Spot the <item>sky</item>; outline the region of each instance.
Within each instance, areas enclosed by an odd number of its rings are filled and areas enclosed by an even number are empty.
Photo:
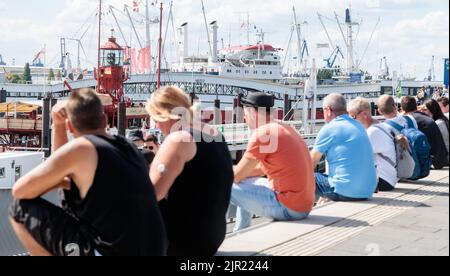
[[[443,59],[449,57],[449,2],[445,0],[242,0],[204,0],[207,22],[217,20],[219,25],[219,48],[223,45],[242,45],[247,43],[246,29],[241,27],[249,15],[252,31],[250,35],[251,43],[257,42],[254,27],[265,31],[265,42],[285,50],[279,53],[285,56],[293,20],[292,6],[296,8],[298,21],[308,23],[302,26],[302,32],[309,45],[310,55],[321,67],[326,63],[322,60],[328,57],[334,49],[317,49],[317,43],[328,43],[327,36],[318,18],[317,13],[324,15],[324,23],[332,38],[334,44],[346,48],[334,17],[334,12],[338,13],[342,22],[346,8],[351,7],[354,21],[361,23],[356,29],[356,59],[360,60],[361,67],[374,74],[378,73],[380,59],[385,56],[392,71],[421,80],[427,76],[434,54],[436,76],[438,80],[443,80]],[[83,68],[92,68],[96,65],[97,30],[96,21],[98,0],[0,0],[0,53],[8,64],[12,64],[14,58],[16,66],[32,61],[35,54],[46,46],[46,64],[51,67],[58,67],[60,60],[60,37],[81,39],[83,48],[80,57]],[[166,23],[170,1],[165,0],[164,29],[168,26],[166,49],[167,60],[176,61],[176,38],[174,30],[187,21],[190,27],[189,41],[191,54],[207,54],[208,46],[200,0],[173,0],[173,25]],[[130,23],[123,13],[125,3],[132,7],[132,0],[104,0],[103,42],[110,34],[110,29],[118,29],[108,8],[112,4],[118,9],[116,13],[127,42],[115,31],[121,44],[139,48],[137,40],[133,33]],[[131,12],[141,41],[145,44],[145,28],[142,22],[144,9],[141,4],[141,15]],[[72,63],[76,63],[77,51],[77,41],[67,41],[67,50],[72,55]],[[158,25],[153,25],[151,29],[151,37],[154,54],[158,32]],[[159,12],[157,7],[150,8],[151,17],[155,18]],[[380,23],[373,35],[372,42],[368,43],[379,17]],[[296,54],[286,53],[291,58]]]

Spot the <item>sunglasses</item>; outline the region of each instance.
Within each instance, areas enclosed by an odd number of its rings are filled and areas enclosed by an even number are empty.
[[[362,113],[362,111],[360,112],[355,115],[351,116],[351,119],[352,117],[355,121],[356,120],[358,116]]]

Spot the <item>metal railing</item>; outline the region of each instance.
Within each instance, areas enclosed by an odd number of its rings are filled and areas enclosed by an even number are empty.
[[[19,151],[24,152],[43,152],[45,153],[49,151],[49,149],[47,148],[40,148],[22,147],[10,147],[9,146],[8,151],[13,152]]]

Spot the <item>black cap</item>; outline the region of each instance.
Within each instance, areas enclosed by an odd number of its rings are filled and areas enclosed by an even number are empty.
[[[270,108],[274,107],[274,99],[273,95],[268,94],[261,92],[252,92],[254,93],[249,93],[247,97],[242,99],[241,98],[241,103],[245,106],[259,107],[266,108]]]
[[[133,142],[140,141],[144,141],[144,136],[142,131],[140,130],[131,130],[128,136],[128,139]]]

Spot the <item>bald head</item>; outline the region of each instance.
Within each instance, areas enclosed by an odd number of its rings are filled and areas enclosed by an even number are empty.
[[[398,109],[395,101],[393,97],[389,95],[384,95],[380,97],[377,102],[378,109],[381,114],[387,116],[396,116],[398,111]]]

